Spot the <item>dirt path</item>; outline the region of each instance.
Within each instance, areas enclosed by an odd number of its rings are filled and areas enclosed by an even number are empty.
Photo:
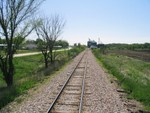
[[[42,52],[33,52],[29,53],[25,53],[19,54],[14,54],[14,57],[18,57],[29,56],[33,55],[42,54]],[[70,48],[66,49],[63,49],[57,50],[54,52],[64,51],[72,49]]]
[[[26,53],[18,54],[14,54],[14,57],[17,57],[28,56],[34,55],[41,54],[41,52],[35,52],[31,53]]]
[[[106,74],[96,61],[95,58],[91,52],[92,51],[89,51],[87,56],[88,60],[88,66],[85,86],[84,105],[85,107],[83,108],[85,112],[83,113],[128,113],[127,109],[124,104],[120,98],[118,93],[114,85],[110,83],[110,81],[108,78],[108,74]],[[65,68],[62,72],[55,76],[47,82],[39,87],[30,90],[23,100],[24,101],[18,102],[17,100],[11,103],[1,110],[0,113],[45,113],[52,102],[54,98],[50,98],[57,94],[60,87],[65,81],[67,77],[67,73],[71,72],[71,70],[72,70],[83,53],[82,53],[74,59],[74,61],[67,66]]]

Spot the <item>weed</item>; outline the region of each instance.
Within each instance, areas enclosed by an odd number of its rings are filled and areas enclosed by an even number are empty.
[[[132,98],[137,100],[141,102],[149,109],[150,107],[150,75],[150,63],[148,62],[146,62],[132,58],[126,56],[114,54],[107,54],[105,55],[100,53],[99,50],[93,50],[94,55],[96,56],[98,60],[102,62],[103,65],[108,71],[110,73],[117,78],[120,82],[121,87],[123,87],[126,91],[130,92],[129,94],[129,98]]]

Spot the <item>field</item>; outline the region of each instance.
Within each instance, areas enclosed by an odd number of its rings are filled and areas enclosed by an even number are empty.
[[[150,51],[148,50],[138,50],[134,51],[128,50],[109,50],[108,53],[113,53],[127,56],[131,57],[145,61],[146,61],[150,62]]]
[[[33,87],[39,84],[40,83],[44,83],[45,80],[51,76],[48,76],[57,71],[68,62],[75,56],[81,52],[85,48],[75,48],[67,51],[57,52],[58,56],[57,58],[57,62],[54,63],[56,64],[50,64],[49,68],[47,69],[44,68],[43,58],[42,54],[37,55],[27,56],[22,57],[14,58],[15,70],[14,80],[14,84],[11,88],[7,88],[5,83],[2,77],[3,77],[1,71],[0,74],[0,108],[1,108],[13,100],[20,95],[27,93],[28,90]]]
[[[150,72],[150,62],[145,62],[147,61],[147,57],[144,57],[146,58],[145,60],[142,56],[142,60],[136,59],[138,58],[134,56],[134,58],[132,57],[127,57],[131,55],[130,53],[130,55],[126,53],[125,55],[123,52],[118,51],[109,53],[110,54],[102,54],[100,50],[98,49],[94,49],[93,52],[97,58],[108,71],[111,74],[118,79],[120,85],[127,93],[128,91],[128,98],[131,99],[135,99],[139,101],[145,105],[145,109],[146,109],[150,110]],[[146,52],[145,54],[147,54]],[[132,54],[133,56],[133,53]]]

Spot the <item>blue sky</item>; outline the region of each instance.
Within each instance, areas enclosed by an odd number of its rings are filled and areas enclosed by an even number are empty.
[[[59,38],[59,39],[63,39],[68,41],[71,44],[75,43],[79,43],[86,44],[89,38],[98,41],[98,37],[104,43],[139,43],[150,42],[150,0],[46,0],[42,5],[40,9],[40,11],[41,15],[50,16],[55,13],[60,15],[66,20],[66,24],[62,34]]]

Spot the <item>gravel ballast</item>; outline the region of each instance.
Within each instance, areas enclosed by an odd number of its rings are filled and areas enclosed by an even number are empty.
[[[86,74],[85,87],[84,104],[83,108],[84,112],[82,113],[128,113],[127,109],[124,105],[124,103],[120,98],[118,93],[114,85],[109,82],[111,81],[107,78],[110,76],[106,73],[105,73],[101,66],[97,63],[95,58],[90,50],[89,50],[87,55],[88,61],[87,76]],[[34,90],[29,91],[27,95],[28,95],[23,101],[19,103],[15,101],[7,105],[7,106],[0,110],[0,113],[45,113],[52,102],[55,96],[58,92],[58,91],[67,78],[68,77],[68,73],[70,73],[77,63],[77,62],[81,57],[83,53],[82,53],[76,57],[73,61],[73,62],[68,64],[59,74],[53,77],[50,81],[43,84]]]
[[[112,83],[111,85],[109,78],[108,80],[109,75],[106,73],[104,71],[100,65],[96,62],[96,60],[91,51],[89,51],[88,54],[88,66],[86,79],[85,98],[84,97],[85,101],[84,102],[86,106],[85,109],[88,113],[127,113],[126,106],[125,108],[124,104],[120,98],[118,92],[117,94],[116,88]]]

